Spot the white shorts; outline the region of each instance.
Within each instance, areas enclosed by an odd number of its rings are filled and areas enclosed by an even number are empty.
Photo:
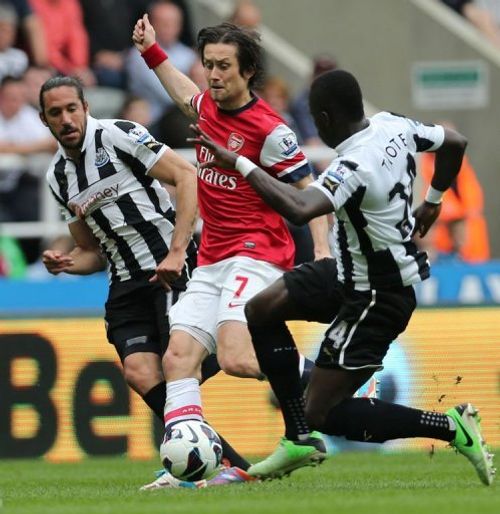
[[[227,321],[240,321],[246,323],[244,308],[247,301],[274,282],[283,275],[284,270],[270,263],[243,256],[236,256],[214,264],[202,266],[195,269],[185,291],[180,295],[178,301],[169,309],[170,330],[182,330],[190,334],[211,353],[216,353],[216,335],[218,326]]]

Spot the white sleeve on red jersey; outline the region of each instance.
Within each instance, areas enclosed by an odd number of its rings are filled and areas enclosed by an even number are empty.
[[[299,147],[295,133],[288,127],[284,124],[279,124],[268,134],[264,142],[260,155],[260,165],[269,170],[280,180],[289,183],[293,183],[310,174],[311,170],[307,159]]]
[[[204,93],[198,93],[191,98],[191,106],[199,115],[200,111],[202,98],[203,100]]]

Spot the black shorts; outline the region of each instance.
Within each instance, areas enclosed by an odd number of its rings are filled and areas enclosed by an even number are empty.
[[[135,279],[116,283],[111,285],[108,299],[105,305],[105,317],[108,341],[115,346],[122,362],[130,354],[140,352],[152,352],[162,356],[168,344],[169,334],[168,309],[177,301],[180,291],[176,290],[167,291],[158,283],[149,283],[147,277],[142,279]]]
[[[331,324],[325,334],[316,362],[317,367],[350,369],[371,368],[380,369],[385,355],[391,342],[405,329],[416,306],[415,292],[412,286],[366,291],[356,291],[343,285],[338,280],[334,259],[324,259],[319,261],[308,263],[284,274],[284,280],[291,298],[303,314],[302,319]]]

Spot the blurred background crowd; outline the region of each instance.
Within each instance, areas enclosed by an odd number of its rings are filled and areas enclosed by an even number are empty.
[[[49,77],[59,74],[78,75],[85,86],[92,114],[97,117],[130,119],[146,126],[157,139],[175,148],[184,148],[189,134],[188,121],[171,100],[153,73],[149,72],[132,44],[131,33],[136,20],[147,12],[156,31],[158,41],[178,68],[190,76],[202,90],[206,88],[203,67],[195,48],[195,33],[189,1],[176,0],[0,0],[0,224],[16,222],[35,222],[44,219],[42,196],[46,161],[36,156],[54,153],[57,144],[38,117],[38,96],[40,87]],[[433,259],[452,258],[474,263],[487,261],[490,257],[488,230],[484,214],[483,191],[472,161],[465,159],[460,177],[445,196],[442,215],[432,234],[424,243]],[[267,76],[257,91],[285,120],[296,133],[301,144],[311,148],[322,146],[308,111],[308,80],[294,95],[285,78],[268,71]],[[46,247],[70,248],[71,241],[64,237],[53,238],[6,234],[0,229],[0,276],[21,277],[40,277],[45,275],[38,258]],[[500,53],[500,0],[437,0],[466,19]],[[258,30],[265,21],[258,6],[250,0],[234,0],[232,12],[227,21]],[[310,79],[328,70],[344,65],[341,55],[335,55],[328,50],[311,56],[313,64]],[[297,244],[297,262],[312,259],[311,243],[307,228],[292,227]],[[426,155],[420,164],[423,185],[431,179],[433,155]],[[314,165],[318,174],[328,162],[320,159]],[[451,122],[432,120],[446,124]]]

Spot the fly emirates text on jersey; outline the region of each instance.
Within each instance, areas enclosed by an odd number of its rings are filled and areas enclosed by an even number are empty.
[[[212,168],[205,168],[203,169],[198,166],[197,173],[198,177],[205,182],[218,186],[232,190],[236,189],[237,185],[237,177],[227,175],[222,172]],[[213,155],[206,148],[202,147],[199,154],[199,162],[201,163],[213,160]]]

